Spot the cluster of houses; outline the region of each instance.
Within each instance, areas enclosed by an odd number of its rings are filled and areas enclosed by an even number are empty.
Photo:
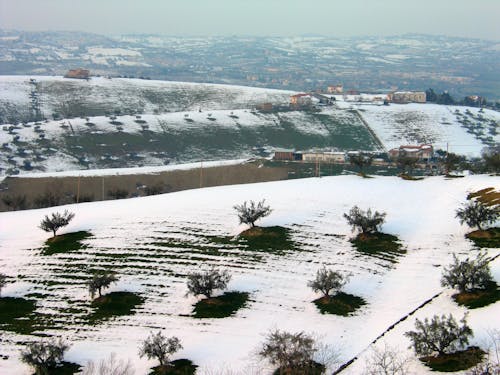
[[[270,112],[278,110],[296,110],[312,108],[317,105],[331,105],[337,102],[346,102],[361,103],[378,104],[378,105],[394,103],[402,104],[413,103],[426,103],[426,93],[422,91],[395,91],[387,93],[364,93],[354,90],[344,91],[343,84],[333,85],[327,87],[326,91],[320,91],[308,93],[299,93],[290,96],[289,106],[285,108],[268,103],[262,103],[255,108],[262,112]]]
[[[350,162],[349,157],[353,154],[360,154],[356,151],[346,152],[341,152],[327,151],[323,152],[303,151],[298,151],[287,149],[275,149],[273,159],[279,161],[292,161],[310,163],[320,163],[345,164]],[[434,154],[433,146],[429,144],[423,144],[421,145],[403,145],[398,148],[391,149],[387,154],[373,153],[372,165],[387,165],[398,160],[402,156],[413,158],[422,163],[428,163],[432,158]]]

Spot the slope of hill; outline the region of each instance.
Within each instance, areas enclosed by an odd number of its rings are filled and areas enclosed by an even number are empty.
[[[444,290],[443,294],[387,334],[385,339],[404,353],[410,342],[401,333],[413,327],[414,318],[430,317],[434,314],[452,313],[459,319],[466,310],[450,300],[451,291],[440,287],[440,278],[443,267],[451,262],[453,252],[462,258],[478,252],[464,235],[467,231],[454,217],[456,209],[469,192],[500,184],[500,177],[472,176],[451,180],[436,176],[417,182],[385,177],[362,179],[354,175],[324,178],[210,188],[143,198],[66,206],[58,210],[69,209],[77,216],[63,232],[88,231],[93,235],[84,241],[86,248],[65,253],[47,255],[40,250],[49,235],[36,228],[42,216],[57,209],[48,209],[0,213],[0,263],[2,271],[12,278],[1,294],[7,296],[28,296],[36,302],[36,313],[43,321],[33,334],[64,335],[73,345],[66,356],[68,360],[81,363],[105,357],[115,351],[119,358],[131,358],[138,373],[144,373],[154,362],[138,358],[137,346],[152,331],[160,329],[181,339],[184,349],[173,358],[190,358],[200,366],[199,374],[218,374],[230,369],[242,374],[252,369],[258,374],[271,374],[272,367],[255,359],[255,352],[269,330],[275,328],[313,333],[324,343],[340,349],[342,363],[367,350],[373,340],[390,326],[432,296]],[[197,320],[189,316],[196,297],[185,298],[187,273],[211,266],[226,268],[234,275],[228,288],[251,293],[251,303],[230,318]],[[242,230],[232,206],[250,199],[264,199],[272,206],[273,213],[261,222],[263,226],[281,225],[289,229],[295,249],[275,253],[248,249],[227,239]],[[133,315],[119,317],[97,324],[89,324],[86,318],[91,310],[86,283],[90,271],[96,267],[117,270],[121,279],[112,289],[138,292],[146,300]],[[408,252],[396,258],[359,253],[348,241],[352,234],[342,215],[354,204],[387,212],[387,221],[382,230],[398,236]],[[311,302],[317,297],[306,285],[322,265],[353,275],[344,290],[365,298],[368,304],[352,316],[322,315]],[[0,373],[29,374],[27,368],[19,362],[19,350],[25,342],[36,340],[34,336],[2,331]],[[481,345],[489,329],[499,327],[500,303],[470,311],[468,318],[476,336],[471,343]],[[363,359],[345,370],[346,374],[359,374],[363,367]],[[417,374],[432,373],[418,361],[412,361],[412,368]],[[500,257],[491,263],[495,280],[500,281]],[[500,255],[500,249],[488,249],[488,256]]]
[[[4,77],[0,77],[0,117],[5,121],[0,130],[0,175],[37,171],[53,171],[94,168],[113,168],[213,160],[235,159],[269,155],[273,148],[315,149],[348,151],[353,150],[377,151],[407,144],[432,143],[436,148],[470,156],[480,156],[483,147],[497,146],[500,142],[500,113],[473,108],[427,104],[415,104],[380,106],[346,102],[338,102],[336,106],[320,107],[314,110],[264,113],[253,110],[256,104],[268,102],[278,105],[288,103],[291,92],[231,86],[124,79],[93,78],[89,81],[71,80],[55,77],[36,77],[34,82],[28,77]],[[60,120],[20,122],[22,119],[61,116]]]

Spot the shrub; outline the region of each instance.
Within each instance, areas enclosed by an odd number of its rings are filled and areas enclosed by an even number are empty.
[[[419,355],[425,356],[437,354],[442,355],[459,350],[469,343],[469,339],[473,334],[472,329],[466,324],[465,315],[461,321],[462,325],[460,327],[451,314],[449,316],[443,315],[440,317],[436,315],[432,317],[430,322],[426,317],[424,321],[416,320],[415,325],[416,331],[409,331],[404,334],[412,341],[412,345],[415,351]]]
[[[139,350],[139,355],[141,358],[145,356],[149,359],[156,359],[160,362],[160,366],[163,366],[169,363],[169,356],[182,348],[180,341],[177,337],[173,336],[174,337],[167,338],[162,335],[161,330],[156,334],[151,333],[149,337],[143,342]]]
[[[308,282],[308,286],[312,288],[314,292],[322,292],[325,297],[330,297],[331,290],[335,292],[335,293],[339,292],[342,288],[348,281],[348,277],[344,276],[340,273],[332,270],[329,270],[324,267],[317,271],[315,279]]]
[[[250,201],[250,203],[248,206],[246,201],[241,205],[235,205],[233,208],[237,211],[240,222],[240,224],[248,224],[252,226],[250,227],[255,227],[255,222],[260,219],[269,215],[272,211],[269,206],[265,206],[265,200],[262,200],[256,205],[254,201]]]
[[[49,375],[53,372],[51,370],[57,367],[63,360],[65,352],[71,347],[60,339],[58,341],[54,340],[49,342],[41,341],[28,344],[27,348],[21,352],[21,361],[34,368],[37,375]]]
[[[259,353],[260,356],[269,360],[271,364],[279,366],[280,373],[292,374],[299,373],[296,371],[306,371],[314,365],[313,357],[317,350],[314,340],[312,337],[303,332],[297,333],[292,333],[276,330],[269,333],[263,346]]]
[[[57,194],[49,190],[46,191],[46,192],[38,196],[34,199],[34,203],[35,207],[40,208],[51,207],[59,205],[61,202],[61,198],[60,194]]]
[[[128,197],[129,193],[126,189],[114,188],[116,189],[109,190],[108,192],[108,196],[114,199],[123,199]]]
[[[91,298],[94,298],[95,293],[98,292],[99,297],[102,297],[102,288],[108,288],[111,283],[118,281],[117,277],[114,273],[110,272],[102,271],[104,272],[96,272],[88,283],[89,291],[91,295]]]
[[[3,197],[2,196],[2,201],[9,210],[22,210],[27,208],[27,199],[26,195],[7,195]]]
[[[7,276],[5,274],[1,273],[0,274],[0,295],[1,297],[1,292],[3,288],[7,283]]]
[[[448,268],[444,268],[441,283],[442,286],[447,286],[453,288],[457,288],[461,293],[473,291],[475,289],[486,289],[488,285],[492,280],[492,276],[490,272],[488,260],[486,258],[486,254],[484,253],[478,255],[476,259],[471,260],[468,258],[461,262],[454,254],[454,261]]]
[[[344,213],[344,216],[351,227],[353,231],[360,230],[364,234],[371,234],[379,232],[379,228],[385,221],[386,213],[380,213],[376,210],[373,214],[370,208],[366,212],[355,206],[351,208],[348,214]]]
[[[47,214],[41,222],[39,226],[44,231],[48,232],[52,231],[55,238],[57,230],[63,227],[68,225],[70,221],[74,218],[75,214],[65,210],[62,214],[58,212],[52,213],[50,218]]]
[[[498,219],[500,214],[500,210],[496,207],[489,207],[476,200],[472,200],[462,205],[462,208],[456,209],[456,216],[459,220],[461,224],[465,223],[472,228],[477,226],[479,230],[483,230],[482,225],[491,224],[495,223]]]
[[[225,270],[221,271],[214,269],[212,269],[205,272],[199,272],[191,273],[188,277],[187,286],[188,290],[188,294],[199,295],[203,295],[210,299],[212,294],[215,289],[225,289],[227,285],[231,278],[231,275]]]

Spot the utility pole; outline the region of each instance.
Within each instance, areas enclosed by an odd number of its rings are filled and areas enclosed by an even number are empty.
[[[77,190],[76,203],[79,203],[80,189],[80,180],[81,176],[79,174],[77,182]]]
[[[202,188],[203,186],[203,161],[201,161],[200,164],[200,168],[199,183],[199,187]]]
[[[104,189],[104,175],[102,178],[102,200],[105,200]]]

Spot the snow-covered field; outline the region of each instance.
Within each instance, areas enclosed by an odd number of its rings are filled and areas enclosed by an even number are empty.
[[[422,181],[406,181],[393,177],[361,178],[354,175],[201,189],[142,198],[81,204],[58,208],[0,213],[0,270],[17,279],[4,289],[2,296],[33,295],[37,302],[37,312],[52,315],[57,323],[45,333],[62,336],[73,344],[67,355],[68,360],[84,364],[87,360],[103,358],[116,351],[119,358],[131,358],[138,374],[143,374],[155,363],[138,357],[138,345],[151,331],[162,330],[181,339],[184,347],[174,358],[189,358],[199,365],[199,374],[219,374],[230,368],[239,374],[271,374],[272,367],[257,360],[255,354],[268,330],[275,328],[312,333],[324,343],[339,349],[342,363],[361,353],[361,357],[345,370],[346,374],[362,374],[370,342],[406,314],[443,289],[440,285],[441,268],[451,262],[453,252],[462,257],[478,253],[464,236],[468,230],[454,218],[455,210],[465,199],[466,193],[484,188],[500,186],[500,177],[472,176],[451,180],[433,176]],[[196,297],[185,297],[185,274],[211,265],[227,268],[233,276],[229,289],[250,292],[252,302],[231,318],[196,320],[188,316]],[[242,230],[232,206],[249,199],[260,200],[265,198],[274,212],[260,223],[264,226],[280,225],[290,228],[293,239],[301,251],[290,251],[282,255],[266,253],[250,254],[243,249],[213,242],[213,236],[232,236]],[[80,316],[88,312],[89,298],[85,282],[95,265],[119,271],[120,281],[110,289],[136,291],[146,299],[135,315],[120,317],[95,326],[84,325]],[[388,260],[358,253],[348,241],[352,234],[342,214],[355,204],[388,212],[384,232],[397,235],[408,249],[395,265]],[[352,274],[345,291],[363,297],[368,303],[353,316],[321,315],[311,301],[318,297],[306,285],[321,265]],[[49,235],[36,227],[43,215],[66,208],[76,213],[76,217],[62,232],[89,230],[94,236],[86,241],[88,248],[68,254],[42,255],[39,250]],[[384,341],[406,353],[409,342],[402,334],[413,327],[414,319],[450,312],[460,319],[466,310],[451,301],[452,290],[446,290],[443,294],[384,336]],[[9,358],[0,360],[0,374],[29,374],[29,369],[19,362],[20,342],[31,341],[34,337],[2,332],[0,354]],[[489,329],[500,329],[500,303],[469,311],[468,320],[475,333],[472,343],[481,345]],[[491,264],[494,278],[500,281],[500,257]],[[411,366],[415,374],[431,373],[415,360]],[[500,253],[500,249],[488,249],[488,255],[494,256]]]
[[[374,131],[387,149],[396,148],[402,145],[411,145],[427,143],[433,145],[435,149],[449,150],[451,152],[463,155],[476,157],[481,155],[481,150],[488,146],[498,145],[500,141],[500,113],[485,109],[481,113],[479,108],[410,103],[412,104],[392,104],[388,106],[362,105],[355,105],[360,111],[364,119]]]

